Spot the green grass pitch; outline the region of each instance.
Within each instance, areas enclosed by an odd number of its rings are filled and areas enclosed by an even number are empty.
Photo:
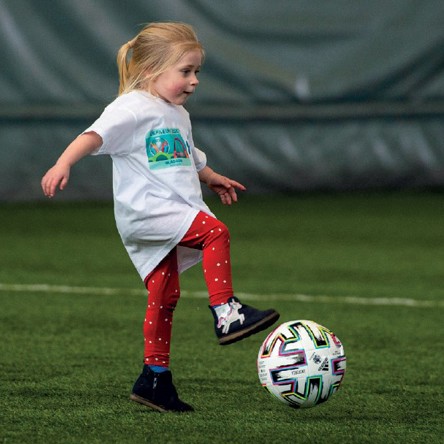
[[[444,213],[443,194],[394,192],[279,196],[262,197],[243,195],[239,203],[229,209],[210,199],[211,208],[231,228],[234,284],[240,296],[259,308],[276,307],[281,313],[280,322],[296,319],[311,319],[333,330],[343,342],[347,357],[347,371],[342,388],[326,403],[312,409],[294,410],[273,399],[260,385],[256,373],[256,355],[267,331],[227,347],[217,346],[201,271],[199,265],[181,276],[183,294],[176,311],[173,333],[172,370],[180,396],[197,410],[191,414],[160,414],[128,401],[131,388],[142,367],[142,324],[146,300],[144,289],[117,236],[111,204],[1,204],[0,215],[0,443],[288,443],[440,443],[444,434],[443,345],[444,327]]]

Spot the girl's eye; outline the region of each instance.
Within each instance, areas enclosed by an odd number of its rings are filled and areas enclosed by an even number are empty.
[[[192,70],[190,69],[184,69],[180,71],[185,75],[188,75],[192,73]],[[201,71],[197,70],[193,72],[195,73],[194,74],[196,75]]]

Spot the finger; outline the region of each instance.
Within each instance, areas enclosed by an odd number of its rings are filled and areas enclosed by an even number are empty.
[[[231,205],[232,201],[230,196],[228,192],[223,192],[219,194],[221,201],[224,205]]]
[[[230,182],[231,186],[243,191],[247,190],[246,189],[246,187],[240,183],[236,181],[232,180],[230,180]]]
[[[53,180],[49,181],[46,189],[47,193],[45,194],[49,197],[53,197],[55,194],[56,185],[54,184],[53,186]]]
[[[41,187],[44,194],[44,195],[48,194],[46,192],[46,188],[45,177],[43,177],[41,181]]]
[[[52,197],[55,195],[58,182],[58,180],[53,178],[48,178],[46,179],[45,194],[46,196],[51,198]]]
[[[230,198],[233,202],[237,202],[238,198],[237,200],[237,194],[234,188],[233,187],[228,190],[228,194]]]
[[[45,176],[42,180],[42,188],[45,196],[50,197],[52,197],[51,194],[50,190],[49,179]]]
[[[67,177],[63,177],[63,178],[60,183],[59,188],[61,190],[62,190],[66,187],[68,180],[68,178]]]

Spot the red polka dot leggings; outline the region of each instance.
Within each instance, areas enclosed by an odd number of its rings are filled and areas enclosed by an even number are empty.
[[[180,296],[180,290],[176,248],[174,248],[145,279],[145,285],[148,291],[148,303],[144,323],[144,364],[163,366],[169,366],[173,313]],[[210,306],[225,303],[233,295],[230,256],[230,238],[228,228],[221,222],[215,218],[200,211],[191,226],[179,245],[201,250],[203,254],[203,260],[202,265],[209,296]]]

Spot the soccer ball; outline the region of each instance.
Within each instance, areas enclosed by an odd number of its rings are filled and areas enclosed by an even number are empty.
[[[294,320],[282,324],[269,334],[260,348],[257,361],[258,374],[262,386],[279,400],[294,408],[303,408],[312,407],[328,400],[339,388],[344,376],[346,368],[346,359],[342,344],[332,331],[314,322],[307,320]]]

